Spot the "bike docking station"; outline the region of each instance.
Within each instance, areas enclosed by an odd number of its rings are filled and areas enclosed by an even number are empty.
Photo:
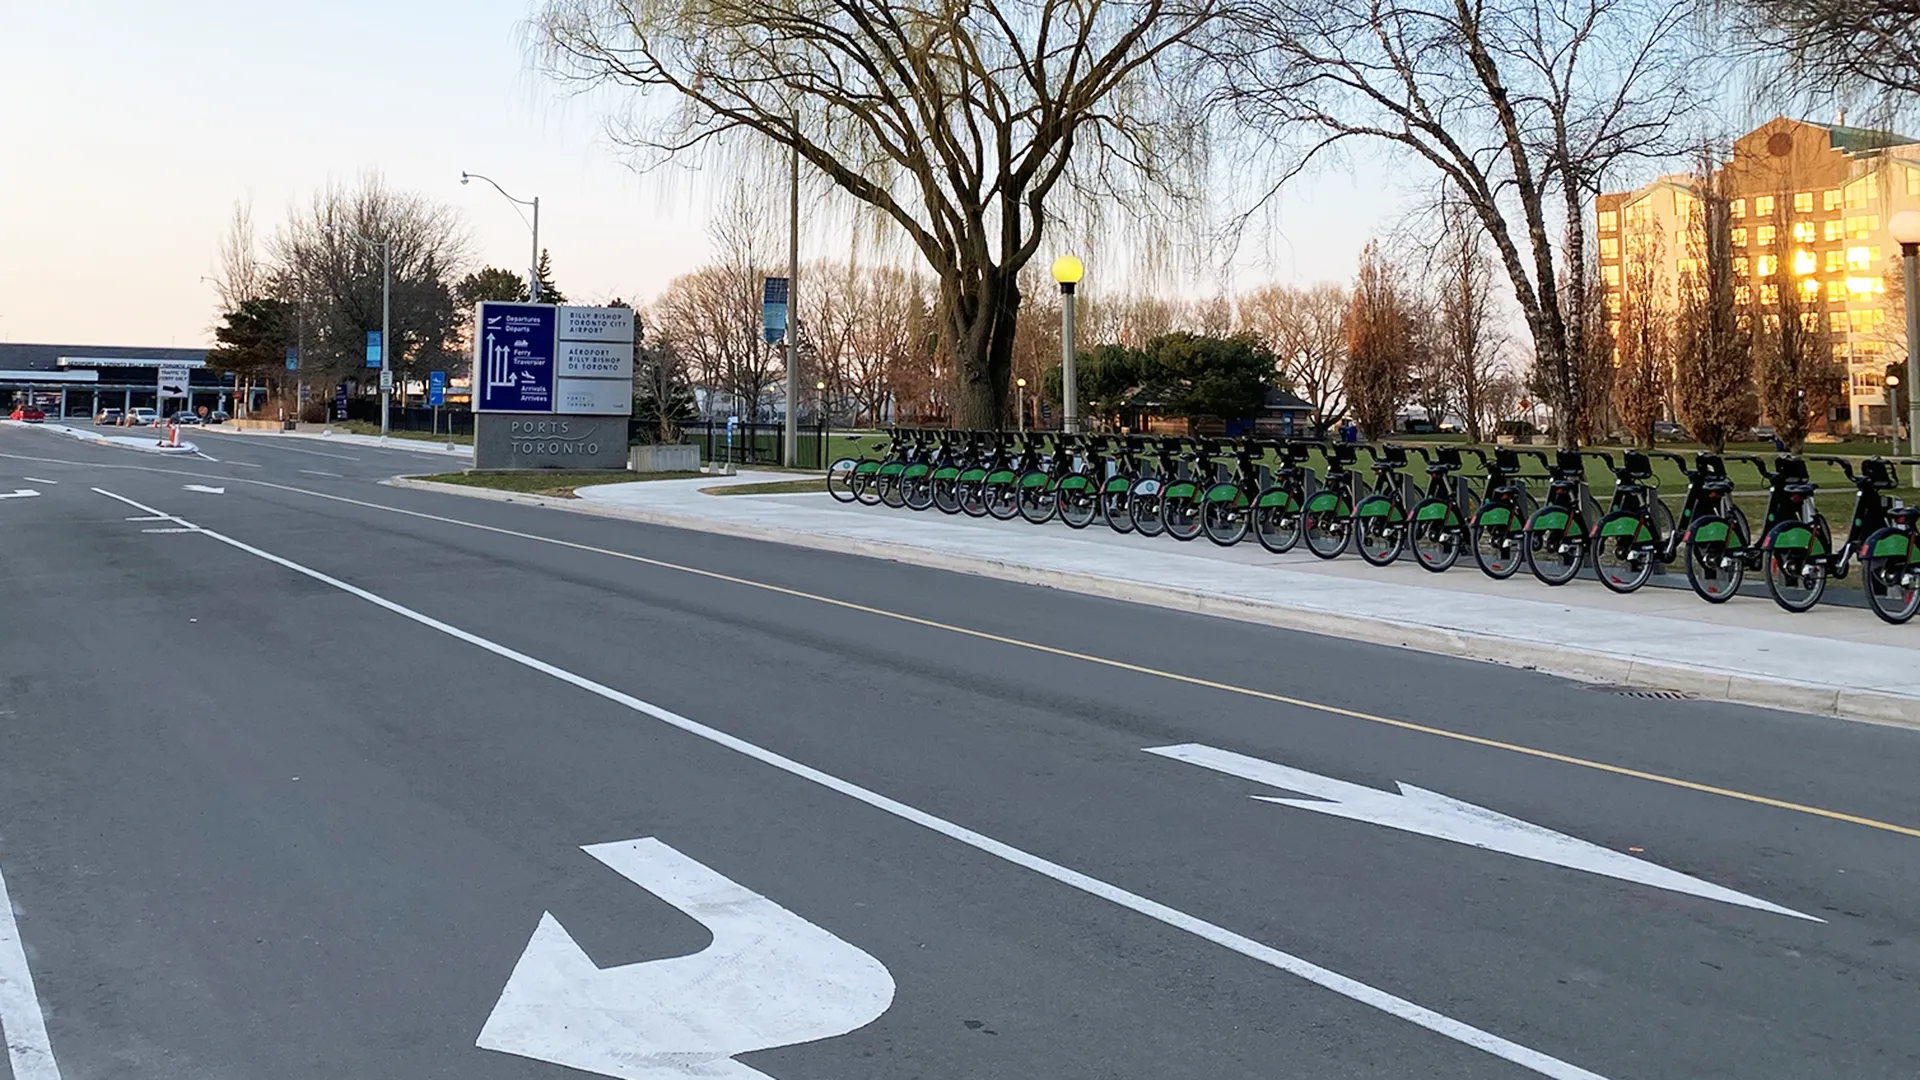
[[[632,411],[634,320],[632,309],[489,301],[476,305],[474,350],[474,472],[538,469],[624,470],[628,467],[627,427]]]

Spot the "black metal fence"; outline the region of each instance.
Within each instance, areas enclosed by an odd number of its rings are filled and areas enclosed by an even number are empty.
[[[728,427],[724,422],[703,422],[686,427],[682,441],[699,445],[703,461],[732,461],[737,465],[762,465],[825,469],[829,463],[829,439],[832,431],[823,424],[801,427],[798,433],[796,461],[783,462],[784,423],[780,422],[739,423],[733,430],[730,451]]]

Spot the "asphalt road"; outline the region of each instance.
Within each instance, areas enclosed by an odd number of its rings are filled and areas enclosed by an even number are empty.
[[[33,992],[26,995],[0,908],[0,1007],[14,1079],[590,1076],[535,1057],[603,1053],[602,1075],[817,1079],[994,1078],[1904,1078],[1920,1075],[1919,733],[1705,702],[1629,698],[1530,673],[833,554],[380,486],[381,476],[446,468],[442,457],[293,441],[205,440],[214,461],[162,459],[0,427],[0,495],[0,534],[0,868]],[[1388,798],[1404,782],[1811,918],[1481,849],[1375,819],[1484,830],[1487,818]],[[1143,751],[1191,743],[1381,792],[1346,816],[1248,797],[1314,795]],[[554,924],[591,960],[583,970],[554,963]]]

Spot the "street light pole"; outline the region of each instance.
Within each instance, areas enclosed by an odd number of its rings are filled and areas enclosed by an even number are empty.
[[[390,359],[392,347],[390,316],[390,262],[391,240],[387,237],[382,239],[382,325],[380,358],[381,370],[380,384],[381,406],[381,438],[386,439],[390,429],[390,408],[391,386]]]
[[[796,467],[798,444],[798,412],[800,393],[797,346],[799,333],[798,299],[799,184],[798,109],[792,113],[792,133],[790,161],[790,238],[788,288],[788,322],[786,356],[786,419],[784,431],[784,458],[788,467]]]
[[[1024,391],[1027,385],[1027,380],[1022,377],[1016,379],[1017,395],[1017,423],[1018,431],[1024,434],[1026,427],[1026,418],[1024,404]]]
[[[1915,455],[1920,457],[1920,210],[1908,209],[1894,214],[1889,223],[1891,237],[1901,245],[1904,267],[1904,301],[1906,325],[1909,401],[1909,439]],[[1920,483],[1920,467],[1915,467],[1915,480]],[[1897,408],[1897,394],[1893,402]]]
[[[1069,435],[1078,433],[1079,426],[1075,358],[1075,290],[1084,273],[1084,266],[1078,258],[1068,255],[1057,259],[1052,266],[1052,274],[1059,286],[1062,297],[1062,367],[1063,431]]]
[[[538,237],[540,201],[538,195],[530,200],[519,199],[506,192],[498,183],[483,175],[462,172],[461,181],[464,186],[472,179],[480,179],[493,186],[498,193],[517,205],[530,206],[532,211],[532,244],[528,278],[529,303],[539,303],[538,267],[540,250]]]

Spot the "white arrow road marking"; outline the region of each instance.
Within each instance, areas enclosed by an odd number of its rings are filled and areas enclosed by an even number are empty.
[[[226,489],[223,487],[218,487],[195,484],[183,485],[183,490],[204,493],[219,495],[223,495]]]
[[[1607,1080],[1596,1073],[1507,1039],[1193,915],[1034,854],[535,657],[443,621],[312,568],[207,528],[202,533],[224,544],[355,597],[395,615],[738,754],[1081,892],[1297,977],[1366,1006],[1554,1080]],[[126,497],[94,487],[98,493],[151,514],[161,513]]]
[[[477,1040],[480,1047],[628,1080],[673,1080],[692,1077],[766,1080],[766,1074],[731,1060],[734,1055],[836,1037],[861,1028],[887,1012],[896,988],[888,969],[870,955],[655,839],[641,839],[584,848],[602,863],[699,921],[713,933],[710,946],[693,955],[603,969],[596,966],[551,912],[544,915]]]
[[[40,492],[30,489],[18,489],[10,493],[0,493],[0,500],[21,498],[40,497]]]
[[[1256,800],[1379,825],[1617,879],[1816,922],[1823,920],[1566,835],[1428,790],[1399,782],[1396,794],[1196,743],[1146,749],[1148,753],[1196,765],[1268,786],[1311,795],[1320,801],[1254,795]]]
[[[4,878],[0,876],[0,1032],[5,1038],[8,1059],[14,1080],[60,1080],[60,1073],[53,1055],[36,991]]]

